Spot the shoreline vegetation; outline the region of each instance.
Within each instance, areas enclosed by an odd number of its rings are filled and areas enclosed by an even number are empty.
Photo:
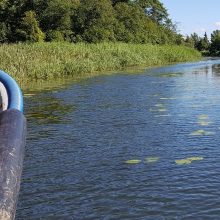
[[[84,79],[104,74],[106,72],[121,70],[132,67],[144,67],[144,68],[163,65],[180,62],[184,62],[197,60],[201,58],[201,53],[189,47],[173,45],[160,45],[124,43],[107,43],[89,44],[83,43],[73,44],[65,42],[55,42],[51,43],[19,44],[0,44],[0,59],[1,69],[8,73],[20,83],[30,82],[37,80],[45,81],[60,78],[60,79],[69,77],[78,80]]]

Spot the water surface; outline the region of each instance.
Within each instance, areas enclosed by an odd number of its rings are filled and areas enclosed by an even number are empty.
[[[16,219],[44,219],[48,220],[59,219],[63,220],[74,219],[80,220],[93,219],[126,219],[219,219],[220,213],[220,113],[220,60],[208,60],[195,63],[183,64],[150,69],[138,74],[131,74],[121,73],[109,76],[98,77],[60,89],[55,89],[34,94],[30,93],[26,94],[25,101],[25,110],[28,121],[28,135],[22,183]]]

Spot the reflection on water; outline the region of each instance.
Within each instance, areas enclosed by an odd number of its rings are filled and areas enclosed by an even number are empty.
[[[53,86],[44,86],[43,92],[36,91],[34,87],[25,91],[25,110],[28,121],[28,136],[22,183],[17,215],[17,220],[30,219],[83,219],[215,219],[219,219],[220,211],[220,202],[219,198],[220,178],[219,170],[220,166],[220,119],[219,115],[220,103],[220,83],[219,70],[220,60],[208,60],[196,63],[182,64],[150,69],[136,75],[123,73],[115,75],[98,77],[78,83],[57,83]]]

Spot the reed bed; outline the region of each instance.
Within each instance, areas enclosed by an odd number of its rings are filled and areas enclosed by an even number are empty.
[[[0,45],[0,69],[7,72],[18,81],[26,81],[26,82],[38,79],[43,80],[67,77],[70,76],[77,79],[86,78],[102,74],[109,71],[121,70],[125,68],[139,66],[146,67],[163,65],[171,63],[188,61],[200,59],[201,55],[199,52],[193,49],[182,46],[162,45],[164,46],[156,45],[130,44],[122,43],[110,43],[90,44],[50,43],[38,43],[34,44],[4,44]]]

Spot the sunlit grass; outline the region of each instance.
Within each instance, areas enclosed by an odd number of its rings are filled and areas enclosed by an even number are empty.
[[[82,79],[102,74],[110,71],[119,70],[125,68],[139,66],[147,67],[156,66],[177,62],[182,62],[199,59],[201,58],[200,53],[190,48],[180,46],[162,45],[164,46],[154,45],[135,44],[115,43],[85,44],[54,43],[38,43],[34,44],[13,44],[9,45],[5,44],[0,44],[0,69],[1,69],[7,72],[18,81],[31,81],[37,79],[43,79],[41,80],[60,78],[71,76],[77,79]]]

